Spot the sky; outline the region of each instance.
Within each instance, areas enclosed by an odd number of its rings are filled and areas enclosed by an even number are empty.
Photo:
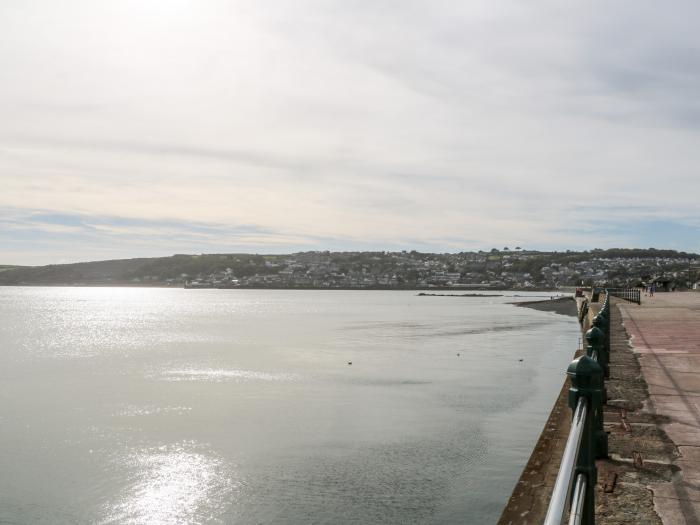
[[[655,247],[700,252],[700,96],[700,3],[693,1],[553,1],[270,0],[262,1],[206,0],[3,0],[0,4],[0,264],[42,264],[189,253],[285,253],[310,250],[412,250],[449,252],[519,246],[529,249],[555,250],[618,247]]]

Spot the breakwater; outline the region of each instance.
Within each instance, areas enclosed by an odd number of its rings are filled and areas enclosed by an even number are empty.
[[[623,323],[623,314],[631,308],[639,308],[636,294],[621,294],[624,299],[610,298],[609,325],[609,377],[605,380],[606,402],[602,409],[607,450],[597,448],[599,458],[595,463],[593,491],[595,507],[585,523],[652,523],[661,523],[655,509],[652,487],[655,482],[667,483],[673,479],[673,470],[669,464],[675,453],[674,445],[661,427],[666,419],[646,409],[649,401],[648,387],[640,367],[639,359],[629,341],[630,337]],[[571,426],[572,413],[566,401],[571,383],[567,377],[544,429],[499,521],[499,525],[522,524],[542,524],[545,519]],[[583,334],[588,330],[599,311],[602,302],[592,302],[590,296],[577,301]],[[581,355],[583,349],[578,349],[573,357]],[[600,295],[599,301],[604,300],[605,294]]]

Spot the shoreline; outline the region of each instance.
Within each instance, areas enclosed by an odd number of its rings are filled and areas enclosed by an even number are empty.
[[[185,287],[181,284],[175,285],[169,285],[165,283],[151,283],[105,282],[94,282],[92,283],[32,283],[0,284],[0,288],[5,287],[9,288],[16,287],[58,287],[81,288],[107,287],[114,288],[157,288],[197,290],[318,290],[322,291],[343,290],[368,291],[391,291],[440,292],[448,291],[453,292],[502,292],[525,293],[541,292],[556,293],[571,293],[547,288],[530,288],[526,289],[518,288],[471,288],[449,287],[398,287],[382,286],[360,287],[325,287],[303,286],[290,287],[258,286],[214,287]],[[443,296],[481,296],[485,294],[439,294]],[[437,295],[437,294],[423,294],[425,295]],[[500,294],[488,295],[495,296]]]
[[[578,317],[578,310],[576,302],[573,297],[566,296],[557,298],[539,301],[531,301],[517,302],[509,303],[516,306],[529,308],[541,311],[548,311],[563,315]]]
[[[550,498],[559,469],[565,445],[568,439],[571,422],[571,411],[568,405],[568,396],[570,385],[570,378],[564,374],[561,388],[554,401],[548,417],[528,459],[527,460],[503,509],[497,525],[537,525],[543,523],[548,507]],[[575,315],[578,319],[578,305],[575,298],[569,296],[541,301],[529,301],[510,304],[543,311],[551,311],[564,315]],[[572,352],[572,359],[584,354],[581,347]],[[583,324],[579,324],[579,332],[584,335],[588,320]]]

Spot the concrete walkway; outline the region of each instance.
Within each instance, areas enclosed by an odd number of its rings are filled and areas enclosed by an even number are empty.
[[[661,483],[650,485],[654,495],[654,507],[664,524],[683,524],[700,525],[700,293],[694,292],[657,293],[654,297],[642,297],[642,306],[618,301],[623,321],[635,351],[639,356],[642,373],[648,385],[652,410],[658,414],[667,417],[669,422],[662,427],[677,448],[679,456],[673,463],[680,469],[671,483]]]

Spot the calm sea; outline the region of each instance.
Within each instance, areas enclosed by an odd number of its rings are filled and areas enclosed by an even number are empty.
[[[0,524],[41,524],[111,523],[158,524],[205,523],[363,524],[382,523],[492,523],[497,520],[548,415],[580,336],[575,318],[508,305],[524,297],[422,297],[407,291],[287,291],[91,288],[0,288]]]

